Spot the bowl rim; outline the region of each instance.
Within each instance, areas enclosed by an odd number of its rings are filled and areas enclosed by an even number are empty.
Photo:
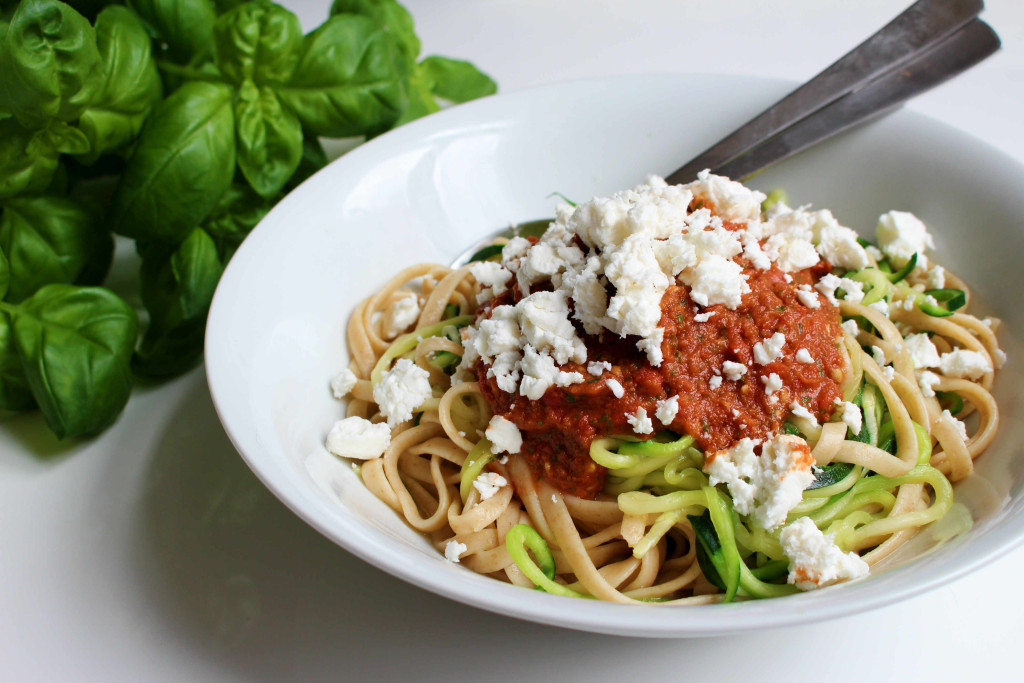
[[[828,590],[844,592],[840,600],[822,600],[823,590],[773,600],[740,602],[727,605],[694,605],[683,611],[566,598],[523,589],[466,571],[460,577],[450,572],[422,572],[399,554],[405,543],[344,520],[334,525],[311,511],[306,502],[266,471],[247,449],[246,434],[238,432],[232,413],[229,379],[224,370],[225,351],[218,344],[220,310],[230,305],[227,285],[239,277],[245,262],[255,254],[262,234],[314,183],[338,164],[355,165],[407,142],[459,131],[464,120],[486,120],[500,111],[503,116],[510,110],[574,88],[613,88],[643,79],[664,85],[709,78],[744,83],[773,83],[782,88],[793,85],[792,81],[751,76],[668,72],[595,77],[544,84],[459,105],[416,121],[360,145],[315,174],[274,207],[252,231],[227,265],[211,305],[206,334],[206,375],[214,408],[230,441],[259,480],[293,512],[327,538],[368,563],[418,587],[471,606],[520,619],[599,633],[654,637],[705,636],[811,623],[875,609],[917,596],[963,576],[1024,544],[1024,526],[1014,533],[1008,528],[992,529],[977,552],[951,570],[929,573],[919,581],[901,581],[907,571],[915,572],[916,561],[887,571],[867,582],[854,582]],[[973,135],[917,112],[902,110],[891,115],[983,148],[987,155],[995,155],[1020,167],[1020,162]],[[896,590],[886,588],[895,581]]]

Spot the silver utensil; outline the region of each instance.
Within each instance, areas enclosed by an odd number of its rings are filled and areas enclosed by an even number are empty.
[[[855,125],[888,114],[913,97],[969,69],[1000,49],[998,34],[976,16],[983,8],[983,0],[919,0],[839,60],[665,178],[671,184],[691,182],[702,169],[740,180]],[[550,222],[548,217],[499,230],[472,245],[452,261],[453,268],[466,264],[498,237],[540,236]]]

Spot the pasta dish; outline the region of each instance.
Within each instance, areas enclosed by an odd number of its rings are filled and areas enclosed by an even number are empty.
[[[995,339],[998,320],[969,315],[966,284],[931,260],[932,237],[917,216],[897,210],[881,215],[871,244],[826,211],[796,207],[705,171],[691,184],[672,186],[653,176],[644,185],[576,205],[566,202],[541,238],[514,237],[480,250],[467,266],[415,265],[397,274],[356,308],[346,330],[351,363],[331,381],[335,397],[347,399],[346,414],[326,435],[328,451],[357,461],[365,486],[425,536],[448,560],[505,582],[563,595],[622,602],[706,603],[781,596],[858,578],[954,505],[951,483],[964,479],[995,435],[999,412],[990,392],[995,370],[1006,360]]]

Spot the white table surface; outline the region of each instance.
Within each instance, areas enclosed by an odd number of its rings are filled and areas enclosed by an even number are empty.
[[[740,636],[690,640],[644,640],[579,633],[504,618],[445,600],[383,574],[330,543],[285,509],[249,472],[218,425],[201,368],[166,385],[137,390],[118,423],[98,439],[61,445],[47,433],[39,415],[19,416],[0,425],[0,681],[342,681],[373,680],[582,681],[655,679],[668,680],[989,681],[1024,680],[1018,644],[1024,598],[1024,547],[1011,552],[990,566],[928,594],[876,611],[815,625]],[[734,73],[805,80],[901,11],[903,2],[888,0],[558,0],[407,0],[427,53],[469,58],[495,77],[504,93],[538,84],[606,74],[663,71]],[[1024,1],[990,0],[984,16],[1003,38],[1004,50],[967,74],[916,100],[909,106],[968,132],[1024,162]],[[329,0],[290,0],[308,29],[323,20]],[[119,258],[114,281],[128,277],[129,258]]]

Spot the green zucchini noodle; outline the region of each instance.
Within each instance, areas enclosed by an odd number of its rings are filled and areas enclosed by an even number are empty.
[[[738,511],[726,485],[714,485],[706,470],[706,456],[692,436],[663,429],[644,442],[631,435],[594,438],[589,457],[608,472],[603,491],[591,500],[561,492],[535,472],[522,454],[502,455],[484,435],[493,414],[478,381],[453,381],[451,370],[464,353],[459,330],[475,320],[480,287],[469,269],[420,264],[403,270],[357,307],[346,328],[351,370],[357,379],[347,398],[347,415],[385,423],[373,390],[393,364],[404,358],[427,373],[433,394],[414,409],[412,418],[390,427],[391,439],[382,455],[362,461],[359,471],[366,486],[439,550],[468,569],[505,582],[561,595],[624,603],[651,602],[697,604],[786,595],[799,590],[786,579],[788,563],[778,529],[764,529]],[[954,503],[952,483],[968,477],[998,428],[998,409],[990,391],[1000,355],[994,332],[997,321],[982,320],[964,310],[927,310],[939,297],[924,299],[924,273],[910,272],[894,283],[890,265],[872,255],[870,266],[844,276],[863,283],[864,297],[856,303],[839,298],[838,309],[845,324],[839,343],[846,363],[841,396],[862,412],[863,424],[856,435],[837,411],[828,423],[792,416],[783,425],[808,443],[817,478],[788,515],[787,523],[806,516],[844,552],[853,551],[872,566],[947,512]],[[973,381],[934,370],[930,393],[922,384],[906,339],[924,332],[939,352],[973,351],[987,358],[989,369]],[[395,304],[411,293],[418,299],[419,317],[394,334]],[[486,497],[476,482],[485,472],[498,476],[498,489]],[[970,295],[964,283],[947,273],[947,289],[960,291],[965,305]],[[888,316],[871,304],[887,302]]]

